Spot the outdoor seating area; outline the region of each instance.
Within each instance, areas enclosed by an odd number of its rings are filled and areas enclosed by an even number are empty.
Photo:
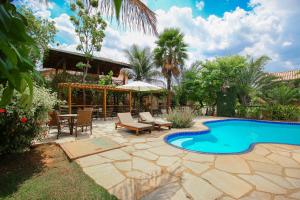
[[[156,121],[149,112],[145,112],[137,113],[140,117],[138,122],[134,121],[131,115],[133,108],[132,101],[132,92],[152,92],[162,91],[162,88],[140,81],[136,82],[130,83],[129,84],[116,87],[102,86],[89,84],[69,83],[61,83],[58,85],[61,90],[67,89],[67,108],[67,114],[60,114],[59,110],[49,113],[49,121],[47,124],[49,131],[51,127],[57,127],[57,139],[62,131],[61,131],[64,126],[68,126],[70,134],[72,136],[75,128],[75,138],[78,134],[78,128],[81,128],[82,133],[84,128],[87,129],[88,127],[92,135],[93,112],[98,111],[97,106],[81,105],[76,105],[72,104],[72,90],[76,89],[87,90],[94,90],[97,92],[101,92],[103,97],[101,106],[103,119],[106,120],[107,118],[107,96],[109,92],[125,93],[128,98],[124,101],[129,103],[127,105],[123,105],[123,108],[128,108],[124,110],[130,112],[118,112],[118,110],[114,110],[119,121],[115,124],[115,128],[122,127],[126,128],[133,131],[138,135],[142,131],[148,131],[150,134],[154,127],[158,127],[160,129],[163,125],[171,129],[171,123],[164,121]],[[136,111],[140,112],[140,105],[138,105],[138,108],[135,108]],[[153,98],[152,93],[150,93],[151,102]],[[78,112],[74,113],[75,109]],[[154,113],[152,109],[151,108],[151,112]],[[99,115],[97,115],[96,120]]]

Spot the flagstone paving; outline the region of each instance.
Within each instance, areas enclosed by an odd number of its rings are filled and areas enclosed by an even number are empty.
[[[159,131],[155,131],[151,134],[145,133],[138,136],[131,132],[124,129],[115,130],[113,121],[99,121],[93,122],[93,136],[83,133],[76,139],[85,139],[91,137],[99,137],[103,136],[108,137],[125,146],[121,148],[104,152],[78,159],[76,161],[83,169],[83,171],[103,187],[120,199],[129,200],[141,199],[146,200],[158,200],[162,199],[177,200],[188,200],[192,199],[197,200],[230,200],[234,199],[249,200],[291,200],[300,199],[300,146],[273,144],[257,144],[252,151],[244,154],[234,155],[214,155],[195,153],[176,148],[165,143],[163,137],[169,133],[179,131],[175,129]],[[203,118],[197,120],[195,124],[190,130],[203,130],[207,128],[201,123],[207,120],[215,120],[218,118]],[[65,135],[55,141],[55,133],[53,137],[46,140],[61,143],[76,140],[71,136]]]

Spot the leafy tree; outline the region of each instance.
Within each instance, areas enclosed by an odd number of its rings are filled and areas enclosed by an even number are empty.
[[[109,75],[105,75],[99,80],[98,84],[101,85],[112,85],[112,83],[113,71],[111,71],[107,74]]]
[[[202,96],[201,91],[198,90],[199,86],[200,87],[199,83],[201,83],[197,80],[199,80],[200,71],[202,62],[201,61],[197,61],[193,63],[192,63],[191,67],[187,69],[184,69],[181,74],[181,78],[177,81],[179,81],[177,85],[173,86],[173,88],[175,92],[175,99],[178,105],[186,105],[188,101],[188,100],[193,102],[197,104],[196,108],[197,107],[203,107],[203,103],[201,98]]]
[[[275,104],[286,105],[294,103],[298,101],[299,103],[300,93],[300,92],[298,88],[292,88],[285,85],[281,85],[279,86],[266,91],[264,95],[263,99],[272,104]]]
[[[198,102],[199,104],[203,106],[203,99],[202,101],[203,94],[202,90],[198,89],[201,88],[200,81],[200,71],[198,67],[198,65],[195,65],[193,64],[190,69],[185,70],[182,76],[182,79],[179,85],[178,84],[178,89],[177,91],[181,97],[178,98],[182,99],[186,99],[194,102]]]
[[[237,78],[242,70],[246,65],[246,58],[239,56],[226,56],[228,57],[223,57],[212,60],[208,60],[203,62],[199,62],[194,63],[190,69],[185,71],[182,78],[181,85],[188,100],[195,102],[201,106],[206,105],[211,108],[211,111],[214,112],[214,108],[217,104],[218,101],[228,99],[220,96],[228,96],[233,97],[235,93],[237,87],[236,82]],[[233,104],[225,104],[232,107]],[[219,105],[224,105],[223,104],[219,102],[218,106]],[[231,109],[224,109],[227,110],[233,110]]]
[[[170,99],[171,83],[172,77],[178,77],[180,73],[180,70],[183,70],[184,62],[187,58],[187,45],[184,41],[184,36],[179,29],[170,28],[164,30],[159,36],[158,40],[156,42],[157,47],[154,50],[154,59],[157,66],[162,68],[162,72],[167,80],[168,98],[168,110],[170,106]]]
[[[32,52],[30,56],[34,62],[41,61],[43,58],[44,53],[47,51],[49,42],[50,43],[54,43],[54,38],[57,31],[55,27],[55,23],[54,21],[50,21],[47,19],[43,19],[39,17],[34,16],[32,10],[29,9],[25,7],[20,7],[20,11],[22,14],[27,20],[28,25],[26,27],[26,32],[34,39],[37,44],[39,51],[35,52]]]
[[[21,100],[20,102],[23,106],[27,106],[31,104],[33,91],[33,85],[32,81],[31,74],[34,70],[34,64],[29,56],[31,52],[37,52],[36,44],[32,37],[26,32],[27,20],[21,13],[17,11],[16,7],[9,1],[4,1],[0,2],[0,64],[0,87],[4,87],[4,91],[0,97],[0,106],[3,107],[7,105],[11,100],[15,91],[22,94]]]
[[[202,93],[202,97],[204,102],[208,105],[213,106],[216,104],[217,94],[221,91],[225,93],[228,88],[236,87],[237,80],[241,72],[246,65],[246,59],[241,56],[228,56],[226,57],[218,58],[214,60],[202,63],[202,67],[200,71],[200,77],[199,77]]]
[[[153,82],[158,81],[157,78],[159,74],[161,73],[154,69],[154,67],[153,58],[149,48],[141,48],[136,45],[132,45],[129,50],[125,50],[125,53],[128,59],[131,66],[132,66],[132,70],[134,78],[134,80],[140,81],[144,81]]]
[[[95,51],[100,52],[102,45],[103,39],[105,35],[104,31],[107,25],[101,16],[100,12],[96,12],[96,8],[98,7],[98,1],[91,1],[91,3],[87,8],[81,0],[77,0],[76,3],[71,4],[71,10],[76,12],[76,16],[71,16],[70,19],[75,27],[75,32],[77,33],[80,43],[77,47],[77,50],[81,51],[84,55],[86,60],[86,64],[81,62],[75,66],[83,70],[83,77],[82,81],[84,84],[88,69],[90,67],[90,62],[92,58]]]

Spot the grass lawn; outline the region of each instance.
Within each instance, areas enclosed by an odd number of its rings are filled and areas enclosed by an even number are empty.
[[[0,199],[104,199],[102,200],[111,199],[116,199],[87,176],[75,162],[69,162],[61,149],[55,145],[41,145],[27,152],[20,154],[7,155],[0,157]]]

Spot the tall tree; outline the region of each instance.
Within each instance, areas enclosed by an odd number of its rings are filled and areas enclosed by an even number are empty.
[[[168,97],[167,102],[167,110],[169,110],[171,98],[171,93],[172,77],[176,77],[179,76],[180,72],[183,68],[185,60],[188,58],[187,53],[187,45],[184,41],[184,34],[179,31],[181,30],[174,28],[170,28],[164,30],[159,36],[156,42],[157,47],[154,50],[154,58],[156,65],[162,69],[163,74],[167,80]]]
[[[98,1],[93,1],[87,8],[81,0],[77,0],[75,4],[71,4],[71,10],[76,12],[77,16],[71,16],[70,19],[75,27],[75,32],[77,33],[80,43],[77,47],[77,50],[81,51],[84,55],[86,60],[86,64],[81,62],[76,65],[76,67],[83,69],[83,76],[82,81],[84,84],[88,69],[90,67],[90,62],[92,58],[95,51],[100,52],[102,45],[103,39],[105,35],[104,31],[107,25],[105,21],[102,18],[100,13],[95,10],[98,6]]]
[[[142,81],[153,82],[157,81],[157,77],[161,74],[160,73],[159,71],[155,70],[154,62],[153,61],[153,57],[149,48],[141,48],[136,45],[132,45],[128,50],[125,50],[125,53],[129,62],[132,67],[132,69],[134,80]]]
[[[226,94],[228,90],[235,90],[237,86],[237,80],[241,71],[245,68],[247,60],[241,56],[227,56],[225,57],[221,57],[214,60],[207,61],[202,63],[202,67],[199,71],[199,75],[197,77],[198,82],[196,86],[199,85],[198,89],[198,93],[204,103],[209,106],[213,108],[217,103],[217,98],[220,93]],[[193,87],[196,89],[198,87]]]
[[[81,62],[77,63],[76,67],[83,70],[82,82],[85,83],[88,70],[91,67],[90,62],[91,61],[95,51],[100,52],[102,45],[103,39],[105,36],[104,32],[107,25],[101,16],[100,12],[96,10],[98,7],[98,1],[96,0],[91,2],[88,6],[84,5],[83,1],[77,0],[76,3],[71,3],[71,11],[76,12],[76,16],[71,16],[70,19],[75,27],[75,32],[77,33],[80,43],[78,44],[76,49],[80,51],[84,54],[86,61],[85,63]],[[86,105],[86,94],[84,89],[83,92],[83,104]]]
[[[49,43],[54,43],[54,38],[57,31],[55,26],[55,22],[47,19],[43,19],[40,17],[35,17],[31,9],[24,7],[20,7],[19,9],[23,16],[27,19],[27,23],[26,30],[28,34],[32,37],[37,44],[39,51],[35,52],[31,52],[31,57],[34,62],[42,61],[44,53],[48,50],[48,47]]]

